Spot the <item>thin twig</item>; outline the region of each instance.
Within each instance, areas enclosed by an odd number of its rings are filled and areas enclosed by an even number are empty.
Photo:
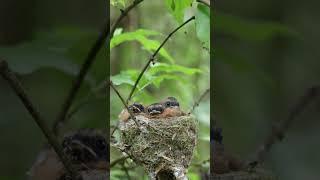
[[[206,95],[207,94],[210,92],[210,88],[208,88],[200,97],[193,105],[191,109],[188,114],[189,114],[193,113],[194,109],[198,106],[199,106],[199,105],[202,100]]]
[[[206,0],[197,0],[197,2],[202,3],[207,6],[210,7],[210,1]]]
[[[110,137],[113,136],[114,132],[117,130],[119,125],[119,121],[118,120],[116,125],[111,132]]]
[[[103,96],[98,96],[98,94],[101,89],[105,89],[107,86],[105,82],[103,82],[101,86],[100,84],[97,88],[95,88],[87,94],[84,98],[80,100],[80,102],[73,107],[71,109],[68,113],[66,117],[66,121],[72,118],[72,116],[78,112],[79,112],[80,109],[89,104],[92,102],[96,101],[100,101],[105,100],[105,98],[106,94],[103,94]],[[92,98],[96,97],[95,98],[95,99]]]
[[[255,159],[249,163],[249,168],[253,168],[257,166],[259,164],[263,162],[265,156],[270,150],[273,144],[274,144],[278,141],[281,141],[284,137],[284,135],[287,130],[292,123],[294,119],[296,119],[305,109],[308,105],[316,99],[316,97],[320,95],[320,86],[315,86],[307,90],[304,96],[302,96],[300,100],[298,102],[293,108],[290,112],[288,118],[286,119],[282,122],[280,122],[278,126],[273,126],[272,132],[270,134],[265,140],[264,144],[259,148],[255,156]]]
[[[125,171],[126,175],[128,180],[131,180],[131,178],[128,170],[124,163],[124,161],[121,165],[123,170]]]
[[[122,157],[121,157],[115,160],[110,163],[110,168],[114,167],[115,165],[119,163],[124,161],[130,157],[128,156],[124,156]]]
[[[147,69],[151,63],[152,62],[154,62],[155,58],[155,57],[161,49],[169,39],[172,35],[185,25],[189,23],[191,21],[195,19],[195,16],[193,16],[190,18],[178,27],[171,32],[160,45],[157,49],[152,55],[149,59],[148,61],[140,73],[127,99],[126,102],[127,104],[130,101],[133,94],[140,80]]]
[[[130,115],[130,118],[134,120],[135,123],[139,128],[140,126],[132,112],[128,107],[128,105],[127,105],[117,89],[115,87],[112,82],[113,81],[110,81],[110,85],[111,87],[116,93],[121,100],[123,104],[127,110]]]
[[[3,77],[9,84],[16,94],[20,99],[35,121],[36,123],[42,131],[42,132],[46,137],[49,143],[54,149],[63,164],[69,175],[75,179],[78,177],[76,172],[72,165],[70,160],[69,159],[65,154],[60,144],[55,135],[51,132],[49,127],[47,126],[46,121],[40,114],[36,109],[29,98],[21,84],[14,73],[10,70],[6,61],[2,60],[0,60],[0,72]]]
[[[101,32],[98,38],[90,50],[82,65],[80,70],[75,80],[74,81],[72,86],[63,104],[56,120],[54,123],[53,128],[53,132],[57,135],[59,132],[59,128],[61,125],[65,120],[68,112],[80,88],[83,81],[84,81],[85,77],[94,61],[96,56],[100,50],[103,46],[104,43],[106,43],[106,40],[109,35],[109,25],[110,23],[109,18],[105,24],[104,24]]]
[[[115,21],[112,25],[111,27],[110,34],[112,36],[110,36],[112,39],[114,32],[118,26],[121,21],[129,12],[130,11],[140,3],[144,0],[134,0],[134,2],[125,9],[123,10],[121,10],[121,14]]]
[[[77,92],[78,92],[85,77],[94,61],[97,54],[102,47],[106,40],[113,36],[113,34],[115,30],[121,21],[128,13],[128,12],[141,2],[144,0],[135,0],[131,5],[124,10],[123,10],[121,14],[113,24],[110,30],[109,26],[110,28],[110,20],[108,19],[106,23],[103,26],[103,28],[98,38],[95,43],[92,47],[87,56],[82,66],[80,71],[75,80],[71,89],[70,90],[68,95],[63,104],[60,112],[53,126],[53,131],[56,135],[59,133],[59,129],[61,125],[65,122],[67,114],[76,96]]]

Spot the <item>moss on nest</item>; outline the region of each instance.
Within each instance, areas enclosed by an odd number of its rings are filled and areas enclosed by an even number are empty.
[[[140,126],[139,128],[132,119],[126,122],[120,122],[119,127],[121,134],[119,146],[123,152],[126,152],[137,163],[142,164],[152,179],[158,176],[158,172],[172,172],[176,179],[185,179],[185,173],[192,159],[193,154],[197,141],[197,132],[198,126],[197,122],[193,116],[189,115],[176,117],[166,118],[149,119],[144,116],[138,115],[136,119]]]

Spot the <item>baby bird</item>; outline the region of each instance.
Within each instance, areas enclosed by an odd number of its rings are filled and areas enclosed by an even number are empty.
[[[222,129],[220,128],[215,128],[211,129],[211,149],[213,152],[213,163],[211,167],[212,169],[211,168],[212,173],[217,174],[221,174],[228,173],[232,171],[238,171],[244,169],[245,165],[245,164],[242,160],[226,151],[222,142],[223,138],[222,133]]]
[[[133,114],[133,115],[137,115],[143,113],[144,113],[145,109],[143,105],[139,103],[135,103],[137,102],[134,103],[128,107],[129,109]],[[119,119],[123,121],[127,121],[130,117],[130,114],[126,108],[124,109],[123,109],[121,113],[120,113],[118,117],[119,117]]]
[[[162,117],[162,113],[164,112],[164,106],[160,103],[154,103],[150,105],[146,108],[146,112],[149,118],[157,118]]]
[[[163,107],[164,105],[164,110],[162,114],[162,117],[172,117],[185,115],[185,113],[180,110],[180,106],[179,103],[175,97],[167,97],[166,99],[162,101]]]

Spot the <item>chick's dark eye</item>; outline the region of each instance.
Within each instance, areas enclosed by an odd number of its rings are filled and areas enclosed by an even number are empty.
[[[169,107],[171,105],[170,102],[166,102],[166,106]]]

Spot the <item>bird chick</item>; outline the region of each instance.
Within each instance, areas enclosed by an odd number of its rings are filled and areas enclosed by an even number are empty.
[[[137,102],[134,103],[128,107],[129,109],[133,114],[133,115],[137,115],[143,113],[144,113],[145,109],[143,105],[139,103],[135,103]],[[118,117],[119,117],[119,119],[123,121],[127,121],[130,117],[130,114],[126,108],[122,110]]]
[[[228,173],[229,172],[234,171],[238,171],[244,169],[245,165],[245,164],[242,160],[226,151],[222,142],[223,138],[222,133],[222,129],[220,128],[213,128],[211,131],[211,146],[214,146],[211,148],[213,151],[213,164],[212,168],[213,173],[220,174]]]
[[[175,97],[167,97],[166,99],[161,102],[163,104],[164,108],[164,110],[162,114],[162,117],[172,117],[185,115],[185,113],[181,111],[179,102],[177,100]]]
[[[158,118],[162,117],[162,114],[164,110],[164,107],[162,103],[154,103],[150,105],[146,108],[146,113],[149,118]]]

